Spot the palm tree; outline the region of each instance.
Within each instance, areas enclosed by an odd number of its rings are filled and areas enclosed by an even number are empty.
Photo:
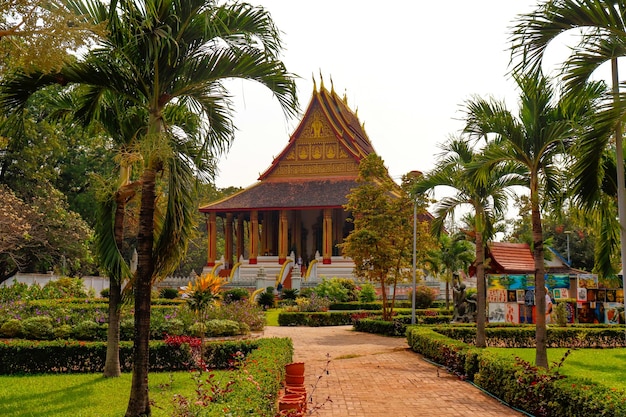
[[[148,392],[148,348],[150,317],[151,287],[154,279],[167,274],[186,247],[186,233],[193,206],[190,202],[195,168],[227,149],[234,135],[231,102],[222,81],[233,77],[256,81],[267,87],[279,101],[286,115],[294,115],[298,108],[293,77],[277,57],[282,48],[279,33],[267,11],[244,3],[218,6],[217,2],[200,0],[121,0],[111,2],[108,17],[109,33],[102,46],[92,51],[87,60],[70,65],[53,74],[19,74],[7,83],[2,105],[6,109],[19,109],[32,92],[45,85],[54,83],[67,84],[76,83],[89,86],[95,99],[108,90],[147,110],[145,135],[138,145],[144,163],[138,180],[141,185],[138,239],[138,267],[134,282],[135,310],[134,370],[131,393],[126,416],[150,415]],[[177,103],[202,116],[205,134],[201,146],[195,147],[186,135],[176,135],[164,111],[169,103]],[[159,173],[166,173],[167,205],[163,221],[155,223],[157,180]]]
[[[599,97],[602,91],[599,85],[592,86],[574,97],[566,97],[554,104],[554,93],[548,80],[539,73],[529,75],[515,77],[521,91],[519,115],[517,119],[501,102],[477,98],[467,103],[466,133],[477,138],[486,138],[490,135],[494,135],[494,139],[488,143],[478,163],[477,178],[481,183],[488,183],[492,177],[491,169],[502,164],[514,165],[520,174],[519,178],[530,191],[530,198],[534,261],[535,265],[535,289],[537,312],[536,335],[536,366],[548,367],[546,344],[547,331],[545,311],[545,274],[543,236],[541,217],[542,196],[547,200],[560,194],[562,188],[559,164],[574,140],[579,131],[575,122],[594,112],[593,99]]]
[[[472,250],[471,245],[461,234],[451,237],[446,234],[442,234],[439,238],[439,246],[437,250],[430,251],[426,263],[430,264],[431,271],[438,275],[443,275],[443,280],[445,283],[446,308],[449,309],[450,291],[450,285],[453,280],[453,275],[461,271],[466,271],[468,266],[474,259],[474,254]]]
[[[518,176],[510,175],[506,164],[491,171],[490,180],[485,182],[476,181],[471,174],[471,168],[478,158],[480,154],[474,150],[467,139],[453,138],[443,145],[441,154],[438,161],[437,168],[425,175],[424,179],[418,183],[413,192],[414,195],[432,191],[437,187],[447,187],[454,190],[455,194],[438,200],[435,210],[435,218],[431,224],[433,233],[439,237],[444,231],[444,223],[446,219],[451,217],[458,208],[468,205],[474,212],[474,218],[472,234],[476,245],[475,251],[478,301],[477,306],[478,312],[476,322],[477,326],[476,347],[486,347],[485,327],[486,319],[486,291],[484,265],[486,241],[492,238],[494,233],[494,220],[503,215],[507,207],[507,193],[510,186],[519,185]]]
[[[563,76],[568,92],[580,91],[593,73],[604,63],[611,62],[612,82],[612,99],[608,100],[605,110],[600,114],[595,127],[588,130],[582,138],[579,148],[580,156],[572,167],[575,178],[574,189],[582,203],[601,212],[606,210],[606,204],[597,205],[598,201],[607,200],[598,193],[607,184],[605,171],[607,159],[603,153],[609,144],[611,131],[614,137],[615,165],[614,178],[618,200],[619,225],[621,245],[621,264],[626,266],[626,200],[622,127],[621,121],[624,115],[624,107],[620,104],[624,99],[619,92],[618,57],[626,57],[626,3],[603,0],[552,0],[540,4],[534,12],[520,16],[512,37],[512,53],[514,58],[520,58],[514,70],[535,72],[541,65],[548,47],[557,39],[563,38],[563,34],[577,34],[581,40],[563,65]],[[605,275],[612,273],[609,252],[603,251],[601,257],[597,258],[598,268]],[[599,222],[604,229],[599,235],[614,237],[614,232],[605,228],[611,226],[605,222]],[[615,248],[616,239],[609,239],[599,242],[607,249]],[[626,288],[626,273],[622,283]]]

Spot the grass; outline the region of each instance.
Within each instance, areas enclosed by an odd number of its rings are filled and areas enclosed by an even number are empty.
[[[570,354],[565,360],[560,370],[561,375],[579,378],[585,378],[608,387],[620,389],[626,391],[626,380],[622,377],[626,372],[626,349],[622,348],[614,349],[582,349],[572,350]],[[533,363],[535,358],[535,349],[507,348],[488,348],[489,351],[495,352],[500,355],[510,357],[519,357],[524,360]],[[556,363],[560,362],[568,349],[562,348],[552,348],[548,350],[548,359],[551,367]]]
[[[269,309],[265,311],[266,323],[267,326],[279,326],[278,319],[279,314],[283,311],[279,308],[272,308],[274,309]]]
[[[0,376],[0,415],[16,417],[33,417],[37,416],[56,417],[94,417],[118,417],[124,415],[130,394],[131,374],[127,373],[118,378],[104,378],[99,374],[77,374],[22,376]],[[174,394],[178,393],[193,397],[196,386],[189,372],[178,372],[174,373],[151,373],[149,380],[150,398],[154,403],[151,416],[158,417],[172,416],[173,411],[172,399]],[[217,378],[227,377],[227,371],[214,372]]]

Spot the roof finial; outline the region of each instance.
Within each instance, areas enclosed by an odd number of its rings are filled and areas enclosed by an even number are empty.
[[[313,92],[317,92],[316,82],[314,76],[313,72],[312,75],[313,87]]]
[[[322,74],[321,69],[320,67],[320,90],[323,90],[324,88],[324,83]]]
[[[334,85],[333,81],[332,76],[330,76],[331,88],[331,93],[335,94],[333,93],[335,93],[334,90]]]
[[[348,105],[347,90],[348,89],[344,89],[343,101],[346,106]]]

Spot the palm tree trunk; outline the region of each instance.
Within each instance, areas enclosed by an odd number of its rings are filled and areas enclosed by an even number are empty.
[[[547,346],[546,307],[545,274],[544,257],[543,240],[541,218],[538,197],[538,183],[536,178],[531,178],[531,212],[532,230],[534,249],[533,253],[535,266],[535,286],[536,320],[536,355],[535,364],[539,367],[548,368]]]
[[[476,323],[477,327],[476,334],[476,346],[481,348],[486,347],[486,336],[485,332],[486,316],[486,296],[485,273],[484,263],[485,253],[482,233],[477,227],[476,234],[476,263],[477,285],[477,310]]]
[[[103,377],[119,377],[121,373],[119,354],[120,332],[120,311],[119,307],[121,299],[121,280],[117,277],[110,277],[109,290],[108,319],[107,342],[107,348],[105,364],[103,372]]]
[[[622,123],[619,119],[615,126],[615,132],[616,154],[618,209],[618,215],[620,227],[620,254],[622,273],[622,284],[624,289],[626,289],[626,274],[624,270],[626,267],[626,187],[622,133]],[[614,106],[619,113],[621,105],[619,93],[618,58],[611,58],[612,80],[612,87]]]
[[[107,350],[103,377],[119,377],[121,373],[119,354],[120,330],[120,310],[122,279],[121,272],[118,268],[117,276],[111,276],[109,283],[108,325],[107,338]],[[118,248],[121,248],[123,243],[126,199],[119,190],[116,196],[116,209],[114,223],[114,229],[115,241]]]
[[[155,202],[155,186],[156,170],[151,167],[147,167],[142,175],[141,205],[139,219],[138,242],[138,265],[134,287],[135,305],[135,328],[133,358],[133,372],[130,397],[125,417],[151,416],[151,412],[149,400],[148,385],[149,353],[150,317],[152,279],[154,270],[153,249],[154,237],[153,230]]]

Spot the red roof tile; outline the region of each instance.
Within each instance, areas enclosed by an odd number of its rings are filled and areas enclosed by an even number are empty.
[[[520,243],[492,242],[488,246],[488,252],[486,256],[491,258],[491,263],[489,268],[489,272],[494,273],[507,273],[516,272],[533,273],[535,269],[534,260],[529,244]]]

